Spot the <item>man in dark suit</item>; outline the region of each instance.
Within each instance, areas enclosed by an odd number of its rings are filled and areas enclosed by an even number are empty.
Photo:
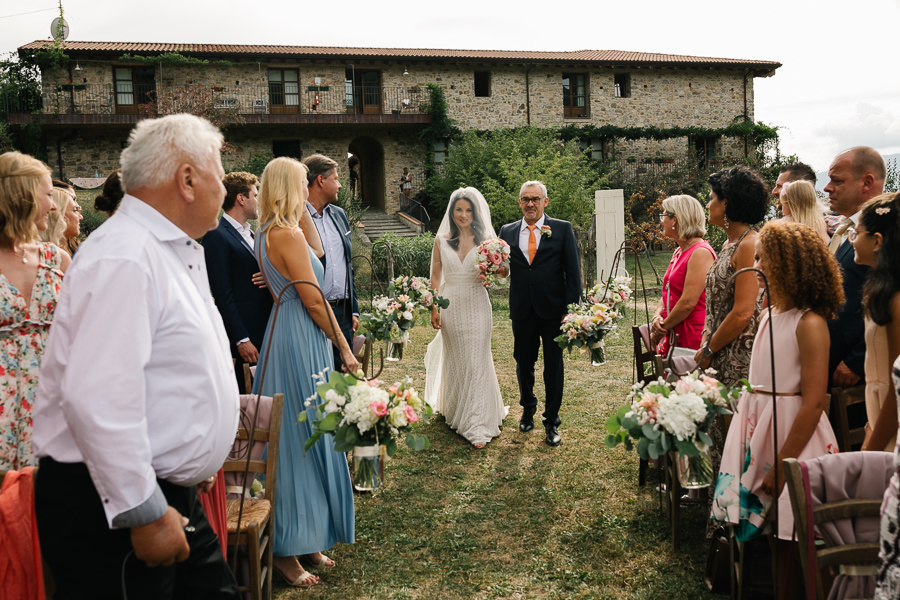
[[[254,251],[254,234],[249,225],[249,220],[258,218],[258,181],[255,175],[245,172],[234,172],[226,175],[222,181],[227,191],[223,206],[225,213],[220,220],[217,228],[207,233],[202,240],[212,294],[224,322],[235,364],[239,388],[245,393],[251,393],[244,388],[243,364],[256,364],[273,302],[271,294],[268,289],[254,281],[260,270]]]
[[[855,147],[839,153],[833,161],[828,172],[830,180],[823,190],[829,194],[829,202],[833,211],[843,216],[843,220],[835,232],[829,246],[840,265],[843,275],[843,285],[846,301],[829,325],[831,340],[829,363],[829,373],[832,386],[840,387],[852,386],[865,381],[864,360],[865,355],[864,324],[861,305],[862,287],[870,267],[854,263],[855,253],[847,235],[847,229],[857,224],[861,206],[870,199],[882,193],[886,176],[886,170],[883,157],[871,147]]]
[[[322,241],[325,254],[322,259],[325,269],[323,292],[341,326],[341,330],[349,345],[353,348],[353,335],[359,326],[359,312],[354,280],[354,271],[350,260],[352,256],[351,231],[346,213],[336,204],[341,186],[339,179],[338,164],[333,160],[320,154],[314,154],[303,160],[308,169],[308,195],[307,207]],[[343,363],[336,345],[333,349],[335,370],[340,371]]]
[[[545,185],[538,181],[529,181],[522,185],[519,196],[523,219],[501,228],[500,237],[510,245],[510,282],[509,302],[514,340],[514,355],[520,394],[520,405],[524,408],[519,427],[524,434],[534,428],[533,418],[537,408],[537,400],[533,390],[535,381],[534,368],[540,346],[543,342],[544,365],[545,410],[542,416],[548,445],[557,446],[562,441],[558,431],[560,423],[559,415],[564,381],[562,349],[553,339],[560,334],[560,326],[569,304],[577,301],[581,293],[580,264],[573,229],[569,222],[551,218],[543,213],[549,201]]]

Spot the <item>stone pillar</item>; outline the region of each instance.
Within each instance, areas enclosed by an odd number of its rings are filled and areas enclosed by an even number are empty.
[[[624,194],[622,188],[612,190],[601,190],[595,191],[596,239],[596,246],[597,282],[599,283],[608,279],[611,275],[611,271],[615,256],[625,239],[624,228]],[[619,267],[624,269],[624,263]]]

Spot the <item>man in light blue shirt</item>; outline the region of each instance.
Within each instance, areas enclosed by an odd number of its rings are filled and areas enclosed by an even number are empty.
[[[334,160],[320,154],[308,156],[303,162],[308,168],[308,184],[309,194],[307,206],[321,239],[325,254],[322,259],[325,269],[322,289],[341,327],[343,334],[352,348],[353,334],[359,327],[359,310],[355,289],[353,268],[350,260],[352,256],[351,231],[346,213],[336,204],[341,184],[339,180],[338,165]],[[334,366],[339,372],[343,364],[339,351],[334,347]]]

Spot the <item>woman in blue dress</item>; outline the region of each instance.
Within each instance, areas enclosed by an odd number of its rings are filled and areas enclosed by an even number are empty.
[[[334,451],[332,437],[326,435],[307,453],[303,446],[312,432],[311,424],[314,408],[307,409],[303,403],[316,392],[312,375],[333,367],[331,344],[337,344],[347,368],[356,371],[359,365],[345,339],[329,305],[315,287],[302,284],[287,289],[282,297],[276,324],[270,319],[259,356],[260,371],[253,390],[266,396],[284,392],[285,400],[280,442],[275,506],[274,569],[292,586],[305,587],[318,583],[318,578],[302,568],[297,556],[302,556],[315,567],[330,567],[335,563],[321,552],[339,542],[354,543],[354,503],[351,483],[345,455]],[[314,281],[321,285],[325,269],[311,250],[304,233],[297,225],[306,210],[307,186],[307,167],[294,159],[279,157],[270,162],[264,171],[259,193],[261,227],[255,241],[257,256],[270,291],[276,296],[290,280]],[[311,413],[307,422],[297,423],[297,416],[306,409]],[[265,372],[262,389],[257,389],[263,368]],[[317,236],[314,227],[309,235]]]

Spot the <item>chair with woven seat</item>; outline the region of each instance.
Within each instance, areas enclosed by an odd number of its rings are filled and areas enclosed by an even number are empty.
[[[272,399],[267,428],[262,424],[262,406],[257,410],[255,395],[249,395],[249,400],[241,411],[241,422],[237,433],[235,447],[223,466],[227,477],[237,477],[241,488],[248,489],[251,481],[250,473],[265,473],[265,493],[262,499],[248,498],[241,492],[237,497],[226,500],[228,532],[229,558],[241,546],[246,548],[249,564],[249,583],[241,586],[241,592],[249,592],[251,600],[270,599],[272,594],[272,579],[274,508],[281,422],[284,399],[283,394],[276,394]],[[268,449],[265,460],[256,457],[267,443]]]
[[[839,598],[861,598],[873,596],[878,563],[881,503],[893,472],[893,454],[884,452],[851,452],[824,456],[804,461],[789,459],[783,461],[786,483],[789,493],[797,538],[800,545],[800,558],[808,599],[825,600],[829,595],[829,588],[837,589]],[[837,574],[832,584],[827,586],[821,572],[829,568]],[[816,534],[822,537],[818,544]]]

